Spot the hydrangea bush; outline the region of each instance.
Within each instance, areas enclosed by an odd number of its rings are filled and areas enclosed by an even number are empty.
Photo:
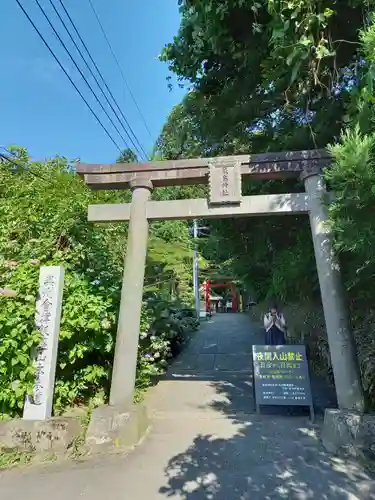
[[[122,203],[130,193],[90,192],[64,158],[56,158],[44,163],[31,162],[25,150],[19,149],[12,163],[0,163],[0,288],[13,290],[18,293],[13,297],[0,293],[0,417],[10,417],[22,414],[25,396],[33,390],[35,367],[30,354],[40,340],[39,332],[35,330],[35,306],[40,266],[61,265],[65,268],[64,292],[54,396],[54,413],[59,413],[69,406],[84,404],[94,399],[98,403],[107,399],[110,385],[121,288],[124,251],[128,227],[124,224],[92,224],[87,221],[87,205],[94,203]],[[189,302],[192,263],[191,242],[187,226],[180,221],[165,221],[151,226],[145,278],[145,300],[142,311],[137,379],[137,388],[142,389],[149,385],[153,377],[161,373],[173,355],[177,354],[187,335],[196,325],[177,315],[182,302]]]
[[[183,345],[188,339],[190,333],[196,330],[199,326],[199,321],[193,317],[193,313],[186,310],[183,312],[172,305],[155,297],[148,299],[143,303],[138,358],[137,387],[142,389],[148,386],[154,377],[158,376],[164,373],[171,359],[179,353]]]

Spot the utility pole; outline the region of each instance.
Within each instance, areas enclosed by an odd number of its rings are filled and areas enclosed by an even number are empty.
[[[194,250],[193,267],[193,285],[194,289],[195,305],[196,313],[198,320],[200,317],[200,303],[199,282],[199,278],[198,274],[199,270],[198,265],[198,247],[197,243],[198,233],[198,225],[197,220],[194,220],[193,223]]]

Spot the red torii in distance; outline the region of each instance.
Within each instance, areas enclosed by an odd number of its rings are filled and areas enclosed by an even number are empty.
[[[207,279],[203,284],[203,288],[205,296],[205,304],[206,312],[209,312],[211,304],[210,298],[210,294],[211,288],[231,288],[232,296],[232,312],[238,312],[238,297],[236,285],[233,282],[233,278],[228,277],[224,277],[217,280],[211,279]],[[229,280],[229,283],[213,283],[213,281],[222,281],[224,280]]]

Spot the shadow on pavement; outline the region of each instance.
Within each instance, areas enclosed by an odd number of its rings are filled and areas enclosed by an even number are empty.
[[[165,469],[166,483],[158,490],[163,498],[175,498],[181,500],[228,500],[232,499],[249,500],[287,499],[292,500],[325,499],[336,500],[375,499],[372,480],[355,460],[344,460],[330,455],[324,451],[319,438],[319,425],[312,425],[307,418],[308,410],[294,409],[294,416],[286,416],[287,408],[271,407],[262,411],[262,415],[254,415],[254,402],[252,398],[252,373],[241,374],[215,370],[205,373],[193,373],[185,370],[175,368],[168,379],[209,381],[218,396],[209,405],[218,418],[227,419],[233,424],[233,435],[227,438],[219,437],[213,433],[197,435],[186,450],[172,457]],[[321,412],[326,406],[334,407],[336,403],[332,390],[313,377],[312,387],[316,409]],[[214,328],[207,324],[207,329]],[[208,409],[206,404],[202,409]]]
[[[374,498],[369,491],[365,491],[363,481],[370,480],[356,464],[331,457],[321,450],[315,430],[294,421],[287,422],[283,419],[270,420],[267,416],[263,422],[245,422],[240,431],[228,439],[216,438],[211,435],[200,435],[196,437],[190,447],[170,460],[165,470],[167,484],[161,487],[159,492],[169,497],[187,500],[270,499],[286,499],[290,500],[315,499],[348,500]]]

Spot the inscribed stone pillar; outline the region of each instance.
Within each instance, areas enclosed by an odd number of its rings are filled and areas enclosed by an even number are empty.
[[[324,180],[319,169],[306,169],[302,176],[309,199],[309,215],[321,294],[336,390],[338,402],[340,409],[364,411],[364,399],[355,346],[349,320],[348,309],[344,299],[344,291],[342,285],[338,260],[334,254],[333,247],[332,233],[327,225],[328,213],[324,198],[326,192]]]
[[[152,184],[148,179],[137,178],[131,183],[132,195],[126,254],[123,277],[119,315],[110,395],[110,405],[124,407],[132,404],[135,384],[140,323],[144,278],[147,251],[148,233],[147,204],[151,194]]]
[[[51,417],[54,391],[55,376],[58,347],[64,278],[64,268],[57,266],[48,266],[40,268],[39,285],[39,291],[36,306],[36,327],[40,332],[42,337],[41,342],[35,352],[36,369],[34,391],[32,395],[26,397],[23,414],[23,418],[27,420],[45,420]]]

